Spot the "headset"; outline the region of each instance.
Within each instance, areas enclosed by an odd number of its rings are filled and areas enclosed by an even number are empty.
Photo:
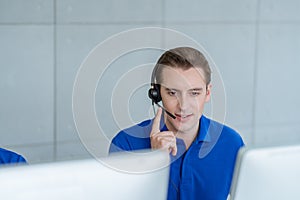
[[[168,115],[174,119],[176,119],[176,116],[171,113],[164,108],[164,107],[159,104],[158,104],[162,99],[160,92],[161,85],[156,82],[156,73],[160,64],[157,63],[154,68],[152,72],[151,79],[151,86],[148,92],[148,95],[151,100],[152,100],[152,104],[154,107],[154,103],[155,104],[168,114]]]

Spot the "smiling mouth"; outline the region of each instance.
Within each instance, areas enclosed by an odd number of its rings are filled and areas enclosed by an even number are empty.
[[[175,116],[181,119],[186,119],[190,117],[191,116],[193,115],[191,114],[183,115],[179,114],[175,114]]]

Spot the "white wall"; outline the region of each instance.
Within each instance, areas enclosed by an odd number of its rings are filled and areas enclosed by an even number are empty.
[[[0,100],[0,146],[8,148],[23,154],[30,163],[88,157],[89,153],[85,149],[77,134],[72,115],[72,92],[76,74],[81,64],[91,50],[98,44],[114,34],[133,28],[154,27],[170,28],[186,34],[204,46],[215,62],[221,73],[225,85],[227,100],[226,123],[238,130],[248,145],[258,145],[263,146],[300,143],[299,93],[300,85],[297,78],[300,71],[300,16],[298,12],[300,5],[298,0],[241,0],[215,0],[211,1],[189,0],[185,1],[177,0],[154,1],[148,0],[99,1],[93,0],[32,0],[28,1],[16,0],[0,0]],[[156,50],[145,50],[122,57],[113,63],[99,83],[96,93],[96,104],[97,116],[108,138],[93,145],[99,146],[99,154],[105,156],[109,140],[119,130],[110,107],[112,91],[118,80],[131,69],[139,65],[156,61],[161,52]],[[127,105],[134,123],[152,116],[150,111],[150,101],[146,94],[148,87],[143,85],[133,96]],[[150,75],[145,74],[145,79],[150,80]],[[160,43],[164,43],[163,36]],[[125,99],[119,99],[120,103]]]

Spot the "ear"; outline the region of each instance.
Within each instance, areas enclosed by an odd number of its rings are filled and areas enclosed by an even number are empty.
[[[205,96],[206,94],[205,101],[206,102],[208,102],[210,99],[211,95],[211,91],[212,85],[210,84],[208,84],[206,89],[206,93]]]

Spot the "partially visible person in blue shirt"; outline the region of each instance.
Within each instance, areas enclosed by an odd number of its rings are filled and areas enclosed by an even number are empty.
[[[25,164],[26,162],[25,158],[23,156],[11,151],[1,148],[0,149],[0,165],[17,164]]]
[[[180,47],[166,51],[160,58],[152,71],[151,82],[151,87],[149,91],[149,96],[154,103],[161,107],[157,111],[155,118],[151,120],[147,120],[129,128],[121,131],[113,138],[109,151],[111,152],[136,150],[145,149],[169,149],[171,160],[168,193],[167,200],[191,200],[195,199],[210,200],[226,200],[228,196],[231,184],[237,152],[244,144],[242,139],[236,131],[223,124],[212,120],[203,115],[204,105],[210,100],[211,92],[211,70],[208,62],[202,53],[194,48],[186,47]],[[162,106],[158,104],[162,100]]]

